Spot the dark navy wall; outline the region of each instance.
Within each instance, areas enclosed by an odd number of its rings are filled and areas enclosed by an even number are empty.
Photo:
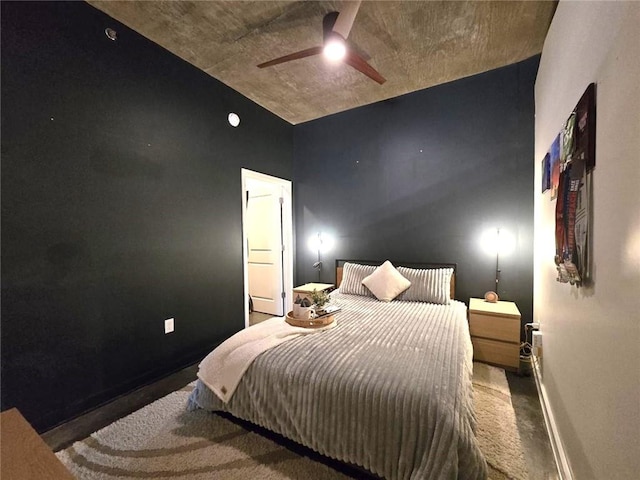
[[[502,278],[499,292],[502,298],[517,302],[525,321],[531,321],[533,272],[533,181],[534,83],[539,57],[534,57],[521,63],[296,126],[294,133],[294,166],[297,249],[296,283],[318,280],[312,265],[317,255],[307,248],[308,238],[320,230],[336,236],[336,247],[323,258],[325,265],[322,281],[334,282],[333,262],[334,258],[387,259],[420,262],[458,262],[457,298],[464,301],[494,288],[495,257],[481,252],[479,239],[484,230],[493,227],[505,228],[517,238],[516,251],[501,260]]]
[[[105,400],[202,357],[213,345],[243,327],[241,204],[241,167],[291,179],[293,127],[214,79],[84,3],[2,2],[2,410],[15,406],[41,431]],[[225,121],[229,111],[236,111],[243,121],[236,130]],[[163,335],[163,322],[175,316],[175,333]],[[113,43],[103,34],[106,27],[116,28],[119,38]]]
[[[242,167],[294,180],[297,248],[296,283],[315,280],[314,255],[305,244],[318,229],[335,234],[338,243],[326,257],[322,281],[333,281],[332,259],[344,257],[458,263],[458,298],[464,300],[493,288],[494,258],[479,251],[478,238],[485,228],[499,225],[517,235],[517,251],[502,260],[501,297],[517,301],[526,322],[531,319],[533,198],[533,86],[538,58],[508,67],[294,127],[85,3],[2,3],[2,410],[16,405],[40,431],[124,392],[202,357],[211,347],[243,326],[240,171]],[[225,123],[228,111],[239,112],[243,123],[235,130]],[[176,332],[163,335],[163,320],[176,317]],[[117,29],[119,40],[113,43],[102,33],[107,26]]]

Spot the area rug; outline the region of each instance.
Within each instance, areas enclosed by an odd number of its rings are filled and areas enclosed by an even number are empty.
[[[276,441],[273,436],[216,414],[203,411],[187,412],[184,407],[193,383],[186,387],[169,395],[94,433],[89,437],[56,454],[76,478],[102,480],[160,478],[245,480],[250,479],[281,480],[288,479],[321,480],[335,480],[365,477],[354,470],[342,468],[337,462],[321,459],[315,454],[301,447],[293,447],[285,441]],[[474,362],[474,400],[478,422],[477,433],[480,445],[489,466],[489,478],[493,480],[523,480],[527,479],[524,459],[507,381],[503,370]]]
[[[473,386],[474,390],[474,404],[477,421],[476,433],[480,447],[486,459],[489,469],[489,479],[494,480],[524,480],[528,478],[525,459],[517,427],[515,413],[512,405],[509,387],[504,370],[480,363],[474,362]]]

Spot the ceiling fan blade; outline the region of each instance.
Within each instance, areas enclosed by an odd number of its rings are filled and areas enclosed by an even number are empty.
[[[361,4],[361,0],[354,1],[343,1],[344,5],[333,25],[333,31],[339,34],[345,39],[347,39],[353,25],[357,13]]]
[[[326,14],[323,18],[323,43],[326,43],[329,38],[333,32],[333,28],[335,24],[336,20],[339,15],[339,12],[330,12]]]
[[[370,65],[359,55],[353,51],[348,51],[344,61],[346,63],[370,78],[380,84],[385,83],[386,79],[383,77]]]
[[[359,55],[362,59],[368,62],[372,57],[364,50],[357,44],[351,40],[347,40],[346,43],[347,49],[348,49],[354,52]]]
[[[322,46],[311,47],[311,48],[280,57],[257,65],[258,68],[264,68],[283,63],[319,54],[324,50]]]

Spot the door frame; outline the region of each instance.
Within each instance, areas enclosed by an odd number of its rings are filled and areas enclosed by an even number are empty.
[[[281,188],[283,201],[282,208],[282,234],[284,251],[283,256],[283,285],[285,296],[284,302],[285,314],[292,309],[293,273],[293,219],[292,196],[292,182],[284,179],[242,168],[241,170],[242,190],[242,240],[244,292],[244,310],[245,328],[249,326],[249,284],[247,238],[247,200],[246,195],[248,183],[252,180]]]

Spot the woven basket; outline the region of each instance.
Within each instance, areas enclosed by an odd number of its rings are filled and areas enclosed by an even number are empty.
[[[318,328],[323,327],[329,325],[335,321],[335,314],[330,314],[315,318],[311,319],[301,319],[293,317],[293,312],[288,312],[284,320],[291,325],[299,327],[310,328]]]

